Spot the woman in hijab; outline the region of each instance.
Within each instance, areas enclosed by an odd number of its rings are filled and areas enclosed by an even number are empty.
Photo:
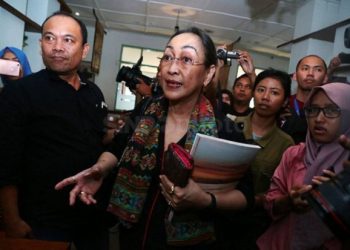
[[[341,146],[338,139],[342,133],[349,138],[350,132],[350,85],[342,83],[331,83],[313,88],[308,99],[305,104],[305,112],[308,124],[308,129],[306,142],[293,146],[286,150],[279,165],[274,174],[270,188],[266,195],[265,207],[270,213],[275,222],[270,227],[256,242],[261,250],[294,249],[302,250],[311,249],[330,249],[334,250],[342,248],[341,244],[311,208],[307,202],[302,199],[302,195],[312,189],[312,185],[316,185],[326,181],[332,176],[339,173],[343,168],[343,162],[349,157],[349,151]]]
[[[0,51],[0,58],[3,59],[12,61],[16,61],[20,63],[20,72],[18,76],[15,76],[1,75],[1,79],[4,86],[10,82],[19,79],[32,73],[31,70],[29,62],[24,52],[21,50],[17,48],[13,47],[6,47]]]

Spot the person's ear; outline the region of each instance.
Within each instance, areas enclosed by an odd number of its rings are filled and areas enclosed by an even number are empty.
[[[212,65],[211,65],[207,71],[207,74],[204,80],[204,86],[207,86],[212,80],[215,74],[216,68],[214,64]]]
[[[39,39],[40,50],[40,54],[42,57],[42,38]]]
[[[296,73],[295,71],[292,75],[292,79],[293,81],[297,81],[296,74]]]
[[[86,58],[87,55],[89,51],[90,47],[88,43],[85,43],[83,46],[83,50],[82,59]]]

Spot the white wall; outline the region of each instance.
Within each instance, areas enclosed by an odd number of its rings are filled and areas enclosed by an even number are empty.
[[[26,15],[30,18],[35,22],[40,25],[43,23],[46,18],[54,12],[59,10],[60,6],[59,1],[45,0],[28,0],[27,11]],[[41,36],[40,32],[24,32],[28,39],[27,40],[28,45],[22,48],[24,52],[25,52],[27,56],[31,66],[32,72],[36,72],[44,68],[45,66],[42,60],[41,49],[39,44],[39,40]],[[37,7],[40,6],[40,8]]]
[[[23,42],[24,26],[24,22],[10,13],[6,10],[0,7],[0,32],[1,36],[0,43],[0,49],[1,49],[7,46],[11,46],[16,47],[21,49]],[[26,0],[6,0],[6,2],[21,12],[25,14],[26,10],[27,2]]]

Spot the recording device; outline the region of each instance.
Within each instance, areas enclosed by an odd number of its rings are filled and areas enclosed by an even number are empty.
[[[153,85],[155,80],[154,79],[147,76],[143,75],[140,69],[140,66],[142,62],[143,58],[143,56],[141,56],[137,62],[137,63],[132,66],[132,68],[131,68],[127,66],[123,66],[119,71],[117,75],[116,81],[118,82],[125,81],[126,86],[132,91],[136,89],[136,85],[141,83],[143,82],[148,85]]]
[[[20,63],[15,61],[8,60],[2,59],[0,59],[0,74],[2,75],[15,76],[19,76],[20,72]]]
[[[225,62],[225,65],[228,61],[229,58],[229,60],[234,59],[239,59],[240,57],[240,56],[239,52],[235,50],[231,51],[228,51],[224,49],[218,49],[217,52],[217,57]]]
[[[329,181],[321,184],[322,185],[314,186],[312,190],[305,194],[304,198],[305,198],[316,213],[329,228],[333,233],[336,236],[341,239],[349,238],[350,234],[350,168],[345,168],[345,169]]]

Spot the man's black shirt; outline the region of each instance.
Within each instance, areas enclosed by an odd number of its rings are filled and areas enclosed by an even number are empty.
[[[0,95],[0,187],[8,185],[17,185],[19,189],[19,197],[21,216],[26,220],[40,226],[57,227],[63,228],[86,223],[87,216],[95,214],[95,207],[89,207],[79,203],[73,207],[69,206],[69,192],[72,187],[68,187],[61,191],[54,190],[55,184],[65,178],[92,166],[96,161],[103,149],[102,141],[103,131],[103,120],[107,114],[107,110],[102,93],[94,83],[83,81],[79,90],[75,90],[72,86],[58,77],[55,73],[48,70],[43,70],[21,79],[5,87]]]

